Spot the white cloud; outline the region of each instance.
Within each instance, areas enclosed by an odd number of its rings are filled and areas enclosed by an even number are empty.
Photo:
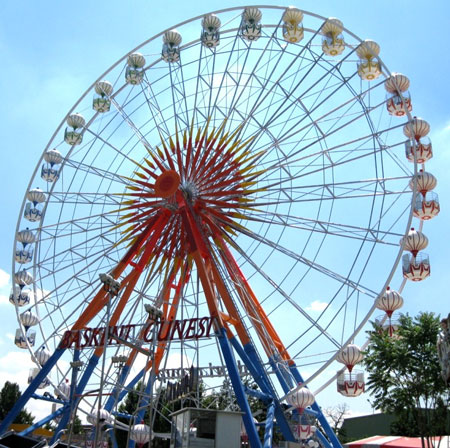
[[[189,367],[193,364],[193,360],[189,357],[187,355],[183,355],[183,356],[178,352],[173,352],[175,353],[170,353],[168,357],[167,358],[167,362],[164,368],[169,369],[179,368],[183,365],[185,367]]]
[[[27,403],[26,408],[35,418],[35,422],[37,422],[51,413],[51,403],[44,401],[36,399],[32,399]]]
[[[8,296],[2,295],[0,295],[0,305],[6,305],[10,303],[9,300]]]
[[[34,365],[31,360],[29,352],[26,350],[21,351],[11,351],[0,357],[0,389],[4,384],[7,381],[18,384],[21,391],[23,391],[27,388],[29,371]],[[32,413],[36,417],[34,421],[37,421],[50,413],[51,409],[49,403],[38,400],[31,399],[26,405],[26,409]]]
[[[9,285],[10,276],[7,272],[2,269],[0,269],[0,289]]]
[[[306,309],[306,310],[311,311],[319,312],[324,310],[327,306],[328,305],[326,302],[322,302],[318,300],[314,300]]]
[[[17,351],[5,353],[5,355],[0,358],[0,382],[1,388],[6,381],[9,381],[18,384],[21,391],[22,391],[27,387],[28,383],[27,381],[30,368],[33,366],[28,351],[19,352]]]
[[[15,337],[15,335],[11,333],[6,333],[6,335],[5,336],[12,341],[14,341]]]

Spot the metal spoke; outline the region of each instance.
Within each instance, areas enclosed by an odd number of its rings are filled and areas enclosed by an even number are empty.
[[[364,228],[341,223],[337,223],[304,218],[291,215],[286,215],[274,212],[264,212],[262,213],[250,213],[246,216],[252,221],[268,224],[278,225],[289,228],[321,233],[348,238],[398,246],[398,242],[403,234],[380,230],[375,228]],[[386,241],[387,237],[393,237],[395,242]],[[369,233],[372,237],[366,237]]]
[[[378,293],[364,286],[322,266],[296,253],[289,249],[278,244],[277,243],[246,229],[236,227],[235,230],[259,242],[263,243],[269,247],[273,248],[285,255],[308,266],[337,281],[372,298],[377,297]]]

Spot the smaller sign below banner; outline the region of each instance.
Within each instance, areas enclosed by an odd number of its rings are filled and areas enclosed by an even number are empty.
[[[198,373],[199,378],[203,378],[224,377],[227,373],[225,365],[213,366],[210,362],[208,366],[203,366],[197,367]],[[162,380],[181,380],[189,370],[185,368],[172,368],[170,369],[162,369],[159,371],[158,378]],[[248,376],[250,374],[245,364],[243,364],[238,358],[236,361],[239,374],[242,377]]]

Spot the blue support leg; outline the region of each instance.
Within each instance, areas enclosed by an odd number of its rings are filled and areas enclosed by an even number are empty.
[[[269,360],[269,364],[271,365],[272,369],[275,373],[284,393],[286,394],[293,388],[293,384],[292,378],[287,378],[286,372],[282,372],[279,367],[279,366],[275,357],[270,357]],[[294,416],[298,418],[300,417],[297,410],[295,409],[292,411]]]
[[[275,408],[275,404],[272,402],[268,408],[265,427],[264,442],[263,448],[272,448],[273,432],[274,416]]]
[[[265,373],[260,370],[250,357],[244,348],[240,344],[235,337],[231,337],[233,338],[229,338],[229,341],[249,371],[255,381],[259,385],[264,383],[264,387],[268,387],[267,379]],[[251,346],[251,343],[246,344]],[[263,390],[263,388],[259,387]]]
[[[119,378],[118,383],[114,388],[112,393],[108,398],[105,404],[104,408],[109,412],[112,410],[116,402],[116,397],[117,399],[117,404],[120,400],[119,399],[119,391],[122,387],[127,377],[131,367],[127,365],[125,365],[122,369]]]
[[[261,365],[255,349],[250,341],[243,348],[240,344],[234,337],[229,339],[230,343],[246,366],[250,372],[258,386],[260,387],[261,391],[273,397],[277,397],[275,393],[264,369]],[[285,416],[282,408],[277,400],[275,400],[276,407],[275,412],[276,419],[284,438],[289,441],[295,441],[294,437]]]
[[[275,373],[284,393],[287,394],[291,388],[288,384],[284,376],[280,371],[277,365],[275,360],[271,357],[269,359],[269,363]]]
[[[36,376],[25,391],[24,391],[11,410],[1,423],[0,426],[0,435],[4,434],[7,430],[18,414],[25,406],[28,401],[41,383],[49,373],[54,366],[62,355],[65,349],[56,349],[55,351]]]
[[[244,386],[245,393],[258,399],[264,403],[267,404],[273,401],[273,400],[272,396],[257,390],[249,388]]]
[[[18,435],[25,436],[31,433],[36,429],[41,427],[56,417],[62,414],[64,409],[65,408],[60,408],[51,414],[30,426],[24,430],[18,433]]]
[[[256,428],[253,421],[251,410],[244,391],[243,385],[241,381],[234,356],[224,328],[221,328],[217,336],[219,343],[227,368],[236,397],[239,406],[244,414],[242,418],[249,438],[251,448],[262,448]]]
[[[118,396],[117,401],[118,402],[119,402],[127,395],[129,391],[133,389],[136,385],[143,377],[145,373],[145,369],[142,369],[121,391]],[[105,407],[109,412],[112,407],[113,407],[115,399],[111,399],[113,400],[107,402],[109,403],[110,409],[109,409]]]
[[[145,373],[145,369],[143,369],[128,383],[126,387],[122,388],[122,385],[126,378],[129,372],[130,368],[129,366],[125,366],[121,373],[121,374],[118,386],[114,389],[114,393],[108,399],[105,405],[105,409],[110,412],[116,402],[118,403],[127,395],[128,391],[133,389],[140,379],[142,379]],[[134,448],[136,442],[129,440],[129,448]],[[117,392],[121,389],[120,393]]]
[[[319,406],[316,401],[311,407],[317,414],[317,418],[328,438],[329,442],[326,438],[322,441],[325,446],[330,446],[330,441],[333,448],[342,448],[341,444],[322,412]],[[292,364],[290,367],[291,372],[298,383],[304,383],[303,379],[295,364]],[[317,434],[319,437],[320,432],[317,430]]]
[[[243,355],[239,350],[238,353],[241,357],[244,356],[244,358],[241,358],[244,362],[250,362],[254,367],[256,373],[255,382],[256,378],[260,377],[265,384],[267,388],[271,389],[271,384],[257,354],[256,350],[250,341],[241,348],[238,342],[236,345],[241,349],[243,349]],[[244,359],[248,360],[249,361],[244,361]]]
[[[41,395],[35,393],[31,395],[31,398],[38,399],[44,401],[46,401],[63,405],[67,404],[67,401],[60,400],[53,397],[49,397]]]
[[[85,388],[93,372],[97,365],[100,358],[100,357],[94,354],[89,361],[85,371],[84,372],[82,377],[78,384],[75,388],[75,395],[74,399],[77,400],[79,396],[83,394]]]
[[[267,393],[272,396],[272,397],[276,397],[276,393],[271,384],[263,367],[260,362],[259,358],[255,349],[251,343],[247,343],[244,347],[244,353],[242,359],[246,363],[246,358],[257,370],[259,377],[264,379],[264,384],[259,384],[254,376],[255,380],[262,391]],[[292,432],[280,403],[274,398],[275,406],[275,416],[279,427],[284,437],[287,441],[295,441],[295,438]],[[232,346],[236,348],[241,357],[239,349],[243,350],[237,342]]]
[[[269,358],[270,365],[280,381],[280,385],[283,381],[287,390],[291,390],[293,388],[297,385],[294,380],[293,376],[289,368],[285,365],[285,361],[282,360],[279,354],[277,354]]]
[[[57,435],[61,433],[61,431],[65,429],[67,426],[70,416],[70,406],[66,408],[65,408],[62,416],[55,431],[50,443],[54,443],[56,440]]]
[[[154,375],[150,375],[150,377],[145,388],[144,394],[142,398],[139,403],[139,407],[141,408],[138,412],[135,419],[136,424],[140,423],[144,418],[145,416],[146,409],[149,403],[149,399],[148,398],[152,389],[154,380]]]
[[[328,447],[330,446],[330,442],[329,441],[321,431],[316,431],[315,434],[317,438],[322,446]]]

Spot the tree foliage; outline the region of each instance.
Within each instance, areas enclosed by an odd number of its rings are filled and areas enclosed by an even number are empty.
[[[378,326],[374,325],[374,329],[370,334],[370,341],[365,358],[365,365],[369,374],[367,383],[368,389],[373,398],[373,406],[377,409],[387,413],[393,414],[396,418],[391,428],[394,434],[406,436],[421,436],[424,446],[431,446],[431,436],[445,434],[445,427],[449,413],[444,403],[448,398],[448,392],[440,374],[440,367],[437,354],[436,342],[439,331],[439,318],[432,313],[421,313],[413,319],[408,314],[400,317],[398,330],[392,338]]]
[[[83,431],[83,427],[82,423],[80,419],[77,415],[75,415],[71,424],[73,434],[81,434]]]
[[[21,395],[19,387],[17,383],[13,383],[6,381],[3,387],[0,392],[0,420],[3,420],[12,408]],[[32,424],[35,418],[26,409],[22,409],[18,414],[12,423],[27,424]]]

